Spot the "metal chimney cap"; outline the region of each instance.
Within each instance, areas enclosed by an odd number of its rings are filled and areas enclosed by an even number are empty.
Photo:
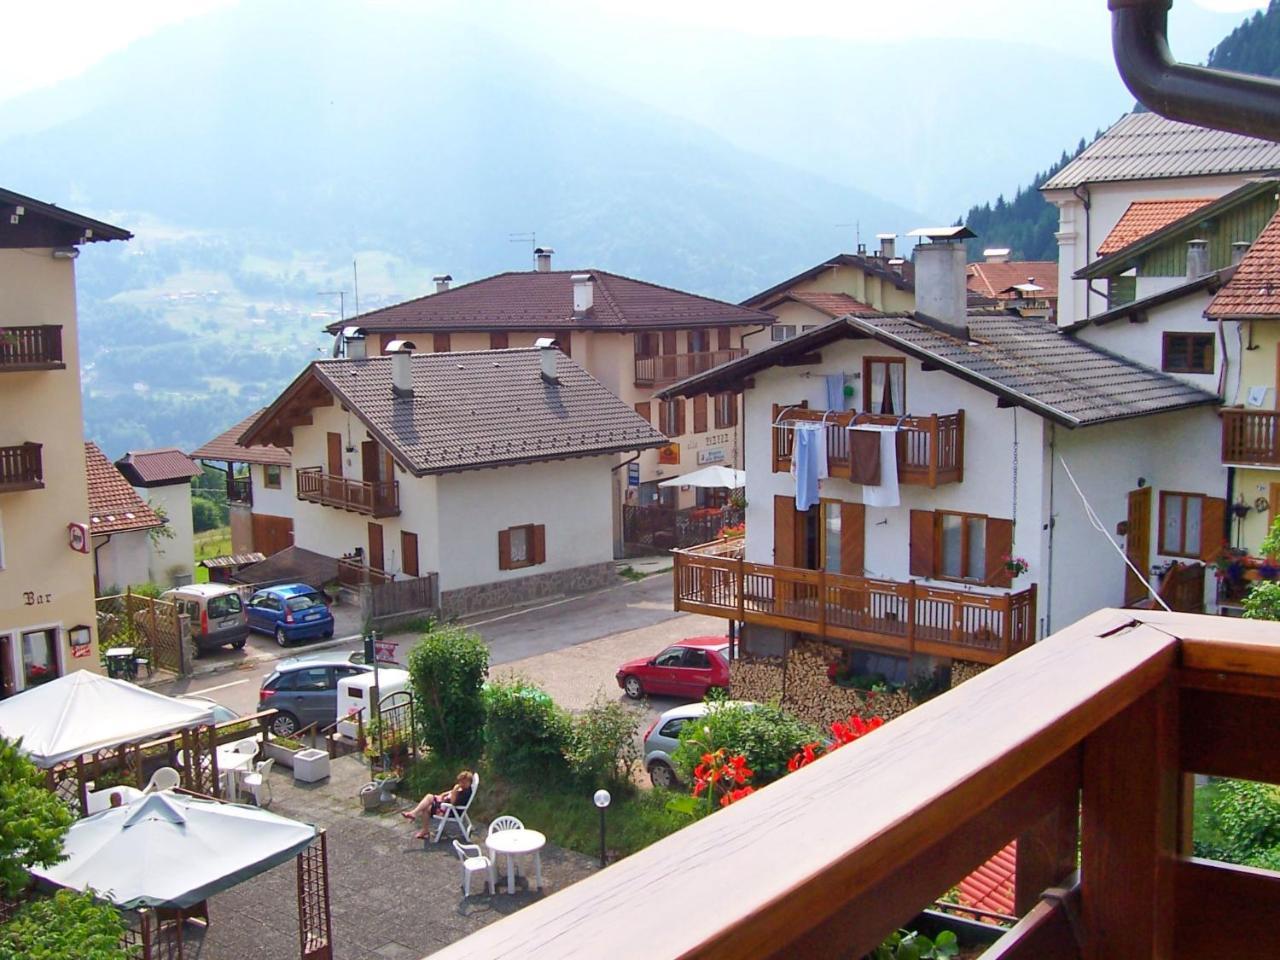
[[[557,340],[549,337],[542,337],[534,341],[534,347],[541,349],[554,349],[557,345]]]
[[[350,339],[363,338],[367,335],[367,331],[363,328],[358,326],[347,326],[342,329],[341,335],[345,339]]]
[[[454,280],[450,274],[442,274],[431,277],[434,282],[447,282]]]
[[[896,233],[876,233],[875,238],[879,240],[892,239],[896,239],[897,235]]]
[[[384,353],[390,354],[395,353],[411,353],[417,346],[411,341],[397,339],[389,342],[384,348]]]
[[[571,275],[571,280],[575,283],[591,282],[593,278],[591,274],[587,273],[580,273]]]
[[[554,249],[550,247],[537,247],[534,251],[534,255],[551,255],[555,253]]]

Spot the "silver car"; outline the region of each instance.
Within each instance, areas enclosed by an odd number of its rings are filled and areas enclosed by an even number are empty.
[[[680,731],[688,722],[702,718],[717,704],[704,701],[677,706],[664,712],[650,727],[644,736],[643,747],[644,765],[654,786],[670,789],[679,789],[681,785],[670,757],[679,745]],[[727,704],[751,707],[758,706],[750,701],[722,701]]]

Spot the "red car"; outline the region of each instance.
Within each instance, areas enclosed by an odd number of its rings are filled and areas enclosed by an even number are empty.
[[[729,689],[729,640],[723,636],[700,636],[686,639],[663,650],[654,657],[631,660],[621,666],[616,675],[617,682],[629,697],[638,699],[648,694],[679,696],[702,699],[710,687]]]

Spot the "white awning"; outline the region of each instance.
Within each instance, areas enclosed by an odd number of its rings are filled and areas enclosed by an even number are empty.
[[[712,465],[693,472],[661,481],[657,486],[668,487],[688,485],[696,487],[737,489],[745,486],[745,471],[738,470],[720,465]]]

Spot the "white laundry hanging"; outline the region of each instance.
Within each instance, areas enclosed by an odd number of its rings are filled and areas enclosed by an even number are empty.
[[[887,507],[899,506],[900,502],[897,468],[897,458],[896,435],[899,427],[893,425],[851,424],[847,429],[880,433],[880,484],[873,486],[863,485],[863,503],[868,506]]]

